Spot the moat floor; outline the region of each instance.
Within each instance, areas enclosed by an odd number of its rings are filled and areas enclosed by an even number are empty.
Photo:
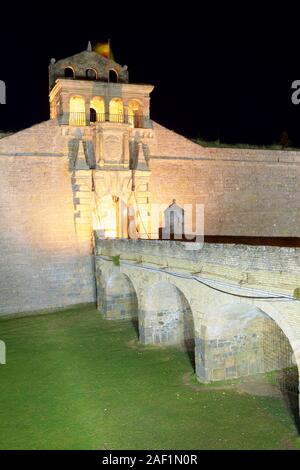
[[[185,352],[171,348],[146,347],[138,344],[135,327],[129,322],[106,322],[98,311],[91,307],[49,314],[0,321],[0,339],[6,341],[7,353],[7,365],[0,365],[0,449],[7,449],[244,449],[300,449],[300,442],[292,416],[279,396],[251,395],[221,384],[211,389],[207,386],[197,384],[189,358]]]

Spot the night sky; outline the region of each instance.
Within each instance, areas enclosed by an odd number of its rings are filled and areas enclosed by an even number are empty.
[[[191,138],[197,137],[229,143],[271,144],[278,142],[283,131],[287,132],[293,144],[300,146],[300,105],[296,106],[291,103],[291,83],[300,78],[300,42],[296,14],[282,7],[265,15],[258,11],[249,11],[245,5],[233,14],[227,10],[220,11],[217,5],[205,10],[199,3],[199,10],[188,7],[188,2],[165,12],[155,3],[126,3],[122,11],[115,8],[103,10],[103,1],[98,9],[95,3],[86,4],[88,13],[84,14],[74,7],[75,14],[62,14],[58,3],[48,10],[23,20],[22,13],[18,12],[19,22],[1,19],[0,44],[0,79],[7,83],[7,105],[0,105],[0,130],[18,130],[49,118],[48,99],[48,65],[52,56],[59,60],[84,50],[89,40],[96,42],[110,38],[113,52],[117,62],[128,65],[131,83],[150,83],[155,85],[151,103],[152,118],[165,126]]]

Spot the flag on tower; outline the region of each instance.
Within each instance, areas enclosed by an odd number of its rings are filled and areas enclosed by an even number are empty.
[[[94,47],[94,51],[106,58],[111,60],[115,60],[114,59],[110,44],[110,41],[106,41],[108,42],[100,42],[96,43]]]

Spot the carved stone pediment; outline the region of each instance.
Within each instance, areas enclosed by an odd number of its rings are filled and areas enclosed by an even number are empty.
[[[123,149],[122,140],[119,136],[111,134],[108,135],[104,137],[104,154],[105,160],[106,162],[121,163],[122,161],[123,153]]]

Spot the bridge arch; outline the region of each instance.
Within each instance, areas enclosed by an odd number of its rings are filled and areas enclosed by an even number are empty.
[[[195,353],[196,371],[199,380],[205,383],[213,381],[239,378],[266,372],[277,371],[275,376],[276,382],[294,417],[299,429],[299,365],[297,353],[297,343],[290,327],[285,321],[283,316],[269,303],[262,301],[257,303],[247,302],[234,302],[223,304],[211,309],[203,318],[200,336],[197,340]]]
[[[129,277],[125,273],[117,272],[107,276],[105,284],[105,315],[107,319],[129,319],[136,320],[138,316],[138,303],[136,291]]]
[[[232,302],[219,305],[211,309],[203,317],[197,353],[199,357],[197,372],[200,380],[206,382],[242,376],[282,368],[275,365],[280,365],[279,349],[275,347],[281,336],[285,351],[289,354],[291,362],[299,368],[297,352],[292,330],[278,311],[270,304],[263,302],[254,303],[242,302]],[[274,362],[267,364],[266,358],[258,355],[265,352],[267,341],[273,335],[274,347],[273,356],[268,358]],[[240,361],[249,362],[247,372],[240,365]],[[256,358],[258,362],[254,366],[254,356],[251,351],[258,353]],[[226,372],[226,363],[229,367]]]
[[[141,342],[152,342],[178,343],[178,333],[171,337],[167,334],[168,322],[158,323],[157,318],[159,313],[163,315],[185,309],[186,304],[178,294],[176,287],[182,293],[192,311],[195,330],[195,360],[198,379],[203,382],[219,380],[272,369],[285,368],[289,360],[293,362],[293,367],[299,377],[300,352],[300,336],[299,301],[291,295],[300,281],[298,257],[299,253],[288,248],[210,244],[205,244],[200,253],[189,253],[184,251],[183,245],[176,242],[160,243],[156,240],[127,240],[125,245],[124,240],[102,240],[102,235],[96,233],[97,252],[100,256],[96,260],[96,272],[100,269],[106,274],[116,269],[112,266],[112,256],[117,254],[121,258],[120,270],[127,273],[135,287],[138,296],[140,335]],[[182,270],[189,275],[200,267],[200,272],[212,280],[224,282],[224,277],[228,278],[228,289],[233,295],[228,292],[226,287],[220,289],[176,275]],[[244,297],[249,295],[249,287],[258,287],[268,297],[270,292],[281,292],[283,297],[263,300]],[[224,323],[220,326],[220,335],[208,337],[207,327],[218,323],[220,317]],[[280,345],[284,347],[284,355],[287,361],[280,364],[280,355],[274,354]],[[182,332],[181,324],[177,316],[176,322],[171,323],[173,330]],[[169,285],[173,285],[172,303],[167,303]],[[154,291],[156,283],[162,285],[160,297]],[[295,383],[295,395],[300,387],[298,376]],[[268,348],[272,358],[267,361],[265,357]],[[246,281],[244,295],[238,296]],[[97,305],[101,306],[101,299],[99,294]],[[226,329],[225,324],[232,324],[232,328]],[[101,294],[102,283],[97,280]],[[270,344],[272,337],[275,342],[275,347]],[[241,346],[233,345],[239,339]],[[155,328],[151,332],[151,320]],[[176,276],[171,276],[170,270]]]
[[[160,280],[146,289],[143,300],[143,304],[139,314],[139,325],[140,341],[145,344],[161,344],[182,346],[189,352],[194,353],[194,319],[191,307],[187,299],[181,290],[176,286],[166,280]]]

